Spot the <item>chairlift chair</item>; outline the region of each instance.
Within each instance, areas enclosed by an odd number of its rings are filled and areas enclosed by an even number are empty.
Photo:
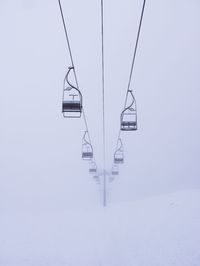
[[[93,174],[97,172],[97,167],[95,162],[91,162],[89,169],[89,173]]]
[[[119,170],[118,165],[113,165],[112,170],[111,169],[112,176],[120,175],[119,174]]]
[[[131,104],[124,109],[121,114],[121,130],[124,131],[133,131],[137,130],[137,112],[136,103],[135,99],[131,90],[129,90],[128,93],[131,97],[132,101]]]
[[[88,140],[86,139],[86,135],[88,138],[88,133],[89,132],[85,131],[83,139],[82,150],[82,159],[85,160],[92,160],[93,158],[93,150],[92,146]]]
[[[100,179],[98,174],[96,172],[93,177],[97,184],[100,184]]]
[[[64,118],[79,118],[81,117],[82,109],[82,95],[78,88],[77,88],[70,83],[69,78],[69,74],[72,69],[74,69],[73,67],[69,67],[68,71],[65,77],[63,87],[63,94],[62,107],[62,111]]]
[[[113,182],[115,179],[115,177],[111,175],[110,177],[109,175],[109,182]]]
[[[119,149],[118,147],[114,154],[114,164],[123,164],[124,162],[124,154],[123,145],[121,139],[119,139],[118,142]]]
[[[114,163],[117,164],[123,164],[124,162],[123,152],[119,151],[116,151],[114,157]]]

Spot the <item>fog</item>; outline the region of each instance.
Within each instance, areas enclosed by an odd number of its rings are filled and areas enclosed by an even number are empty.
[[[81,160],[81,149],[82,137],[85,129],[83,119],[64,119],[61,112],[62,82],[70,62],[57,1],[49,0],[20,1],[0,0],[0,30],[1,34],[0,51],[0,82],[1,86],[0,95],[1,99],[0,112],[1,126],[0,137],[0,209],[6,211],[23,210],[29,212],[33,210],[46,209],[54,211],[59,209],[94,208],[101,206],[101,188],[94,183],[88,172],[88,164]],[[132,84],[138,107],[138,132],[121,133],[125,151],[125,164],[120,167],[120,175],[109,187],[108,202],[114,203],[138,199],[160,194],[193,188],[199,188],[200,184],[199,178],[200,170],[199,164],[200,146],[199,138],[200,130],[199,117],[200,105],[199,75],[200,63],[200,33],[199,0],[163,1],[154,0],[147,2]],[[79,83],[84,99],[84,106],[98,167],[102,169],[102,122],[101,60],[100,5],[99,1],[89,0],[85,1],[69,0],[62,3],[69,33]],[[105,57],[106,155],[106,166],[108,170],[112,165],[113,155],[119,128],[119,117],[123,107],[142,2],[129,0],[119,1],[110,0],[105,3]]]
[[[81,148],[85,125],[83,119],[64,119],[61,112],[62,91],[63,79],[70,64],[70,60],[57,1],[21,0],[0,0],[0,87],[0,212],[1,216],[0,229],[0,265],[5,266],[46,265],[125,266],[168,265],[185,266],[198,265],[200,239],[196,233],[199,229],[199,208],[200,168],[199,164],[200,150],[200,126],[199,122],[200,100],[200,49],[200,19],[199,15],[200,3],[196,0],[157,0],[147,1],[131,87],[137,102],[138,114],[138,132],[125,132],[121,134],[125,152],[125,163],[120,168],[120,173],[113,183],[107,183],[108,208],[102,209],[102,185],[97,185],[88,171],[88,163],[81,160]],[[103,169],[101,60],[100,1],[94,0],[63,0],[63,8],[68,30],[80,88],[83,95],[83,102],[98,168]],[[135,0],[113,1],[105,1],[105,102],[106,136],[106,170],[111,169],[120,123],[120,114],[123,107],[141,9],[143,1]]]

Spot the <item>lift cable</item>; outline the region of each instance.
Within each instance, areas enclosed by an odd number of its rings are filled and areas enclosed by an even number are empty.
[[[141,13],[139,25],[137,35],[134,51],[133,59],[132,61],[130,74],[128,83],[128,87],[127,88],[125,100],[124,107],[125,108],[127,103],[128,97],[129,92],[132,78],[133,74],[137,52],[138,46],[141,30],[144,14],[145,7],[146,3],[146,0],[143,1],[142,11]],[[121,130],[120,128],[117,140],[116,149],[117,149],[119,139],[120,139],[121,134]]]
[[[104,189],[103,201],[103,205],[106,206],[106,174],[105,170],[106,166],[106,138],[105,119],[105,62],[104,57],[105,59],[104,52],[104,4],[103,0],[101,0],[101,46],[102,60],[101,65],[102,63],[102,104],[103,116],[102,114],[103,122],[103,165]]]
[[[144,0],[143,3],[141,15],[139,25],[137,36],[134,52],[134,54],[131,67],[130,75],[128,85],[126,96],[125,105],[123,106],[126,106],[127,99],[128,95],[128,92],[130,88],[132,78],[133,74],[133,73],[135,62],[137,51],[140,35],[143,19],[144,13],[145,8],[146,0]]]
[[[67,42],[67,44],[70,56],[71,62],[73,69],[76,83],[78,90],[79,88],[78,81],[75,67],[73,58],[72,53],[71,47],[68,34],[65,20],[62,7],[61,2],[62,1],[58,0],[58,2],[59,6],[62,19],[64,30]],[[88,131],[88,137],[91,144],[91,137],[90,137],[88,125],[85,112],[83,107],[83,114],[85,126],[86,128],[87,133]]]

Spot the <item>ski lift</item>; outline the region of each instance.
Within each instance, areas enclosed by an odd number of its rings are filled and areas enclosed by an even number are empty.
[[[114,154],[114,164],[123,164],[124,162],[124,153],[123,146],[121,138],[118,139],[118,143],[119,149],[118,147]]]
[[[93,177],[97,184],[100,184],[100,179],[98,173],[95,173]]]
[[[77,88],[70,83],[69,79],[69,75],[71,70],[74,70],[74,67],[69,67],[68,71],[65,77],[63,87],[63,94],[62,107],[62,111],[64,118],[79,118],[81,117],[82,109],[82,95],[78,88]]]
[[[85,138],[88,137],[88,131],[85,131],[83,138],[82,149],[82,159],[85,160],[92,160],[93,158],[93,150],[92,146],[88,140]]]
[[[97,167],[95,162],[91,162],[90,165],[89,169],[89,173],[91,173],[92,174],[97,172]]]
[[[120,175],[119,174],[119,169],[118,165],[113,165],[112,170],[111,169],[112,176]]]
[[[130,91],[129,89],[128,94],[131,96],[132,100],[131,104],[124,109],[121,114],[121,130],[124,131],[133,131],[137,130],[137,113],[136,102],[131,89]]]
[[[109,176],[109,181],[110,183],[114,181],[115,179],[115,177],[113,176]]]

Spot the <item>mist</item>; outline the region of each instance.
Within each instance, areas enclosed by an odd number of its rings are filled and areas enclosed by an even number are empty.
[[[88,171],[88,163],[83,162],[81,158],[82,139],[85,129],[83,119],[64,119],[61,112],[62,90],[63,79],[70,64],[70,60],[57,1],[50,0],[42,1],[24,1],[0,0],[0,30],[1,34],[0,51],[0,95],[1,99],[0,112],[0,209],[2,217],[11,213],[15,219],[38,213],[51,213],[55,218],[58,212],[80,210],[86,213],[90,210],[102,210],[102,187],[95,184]],[[121,135],[125,152],[125,163],[120,168],[120,173],[113,183],[108,183],[108,205],[148,199],[150,197],[200,188],[200,168],[199,164],[200,150],[200,129],[199,120],[200,104],[199,76],[200,62],[200,19],[199,15],[200,3],[195,0],[173,0],[163,1],[147,1],[131,88],[137,101],[138,115],[138,130],[134,132],[126,132]],[[63,1],[63,8],[66,20],[80,88],[83,95],[83,102],[98,168],[103,169],[101,65],[100,1],[94,0],[81,1],[75,0]],[[106,166],[108,170],[112,167],[113,157],[120,125],[120,114],[123,108],[130,70],[142,2],[129,0],[119,1],[105,1],[105,85],[106,131]],[[2,266],[11,265],[4,262]],[[119,265],[130,265],[122,262]],[[62,263],[56,265],[69,265]],[[86,261],[87,266],[92,265]],[[112,262],[114,266],[118,263]]]

